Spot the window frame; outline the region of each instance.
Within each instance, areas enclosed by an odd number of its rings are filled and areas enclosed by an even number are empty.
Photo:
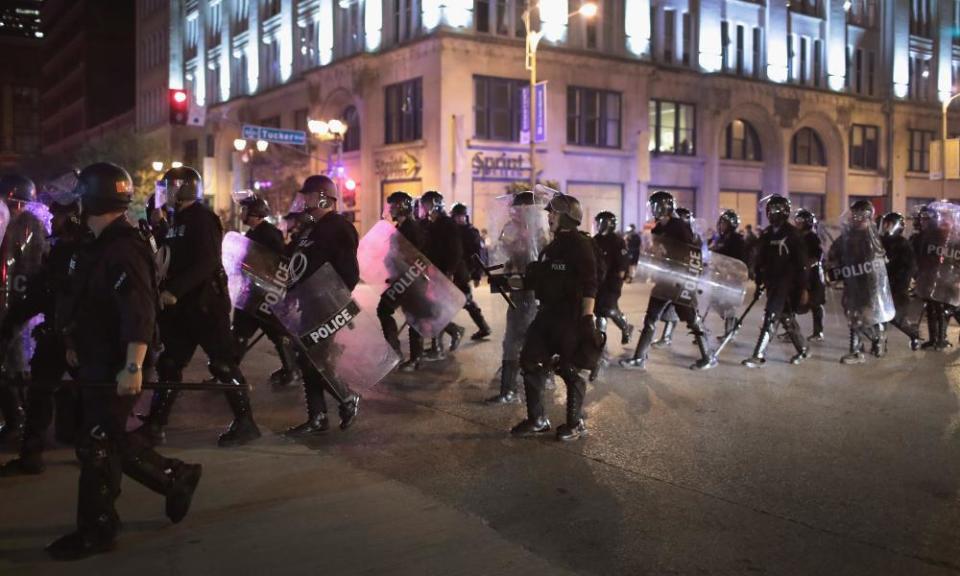
[[[735,118],[728,123],[724,130],[724,146],[722,159],[726,160],[756,162],[763,162],[763,155],[759,137],[755,129],[750,122],[741,118]],[[739,142],[739,156],[733,154],[735,141],[733,131],[733,126],[735,122],[740,122],[744,128],[743,138]],[[747,152],[752,149],[753,153],[752,156]]]
[[[657,155],[688,156],[697,156],[697,107],[695,103],[652,98],[649,102],[648,109],[648,119],[652,108],[655,119],[653,126],[648,127],[651,132],[650,145],[650,153]],[[662,127],[662,114],[664,105],[673,106],[675,118],[673,129],[674,146],[672,151],[666,151],[662,149],[661,137]],[[692,114],[692,120],[691,127],[687,129],[691,135],[689,149],[681,150],[681,123],[682,109],[685,107],[689,108]]]
[[[521,122],[521,110],[523,105],[522,88],[529,86],[528,81],[517,79],[484,75],[473,75],[474,115],[474,138],[493,141],[512,142],[520,142]],[[505,110],[508,115],[510,124],[510,136],[505,137],[494,130],[494,116],[496,112]],[[507,88],[510,100],[505,108],[492,105],[493,99],[493,90],[498,87]],[[479,102],[478,95],[482,87],[484,102]],[[483,115],[483,122],[479,120]]]
[[[408,80],[384,86],[384,127],[384,141],[386,145],[411,142],[422,139],[423,100],[422,77],[417,77]],[[404,101],[409,97],[413,97],[414,101],[411,110],[403,111]]]
[[[567,144],[578,146],[612,149],[621,149],[623,144],[622,137],[623,99],[622,92],[572,85],[567,87]],[[596,102],[596,109],[591,111],[585,108],[585,100],[590,97],[594,97]],[[610,97],[616,97],[616,118],[611,116]],[[615,144],[610,144],[611,127],[615,121],[616,128]],[[588,138],[592,123],[596,141],[591,142]],[[571,134],[571,127],[575,128]]]
[[[827,161],[826,152],[823,142],[818,133],[813,129],[809,127],[802,127],[794,133],[791,139],[790,161],[790,165],[826,167],[828,165]],[[811,137],[804,148],[807,150],[807,161],[802,162],[798,161],[798,138],[802,135],[806,136],[808,133]],[[818,154],[818,161],[814,161],[810,153],[815,150]]]
[[[909,140],[908,141],[908,172],[925,173],[929,173],[930,169],[929,162],[929,143],[935,140],[936,132],[933,130],[917,129],[908,129]],[[920,140],[920,148],[915,147],[917,136]],[[917,161],[915,164],[915,157]]]
[[[848,168],[859,170],[874,171],[879,169],[880,128],[875,125],[852,124],[850,130]],[[872,133],[872,151],[869,137]],[[858,137],[861,143],[858,147],[856,143]]]

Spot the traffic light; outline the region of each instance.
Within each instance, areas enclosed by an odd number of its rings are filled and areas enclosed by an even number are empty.
[[[180,89],[170,89],[168,99],[169,100],[170,124],[175,125],[186,125],[188,117],[189,101],[187,92]]]

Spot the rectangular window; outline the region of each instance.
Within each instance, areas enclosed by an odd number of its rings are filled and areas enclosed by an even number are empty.
[[[393,4],[394,12],[394,43],[400,43],[409,40],[417,35],[420,30],[420,12],[414,9],[414,2],[417,0],[394,0]]]
[[[210,3],[208,8],[207,27],[207,46],[215,45],[220,43],[221,27],[222,2]]]
[[[663,58],[665,63],[673,63],[675,50],[675,29],[676,25],[675,18],[675,10],[664,10],[664,37]]]
[[[762,30],[758,27],[753,28],[752,49],[753,53],[752,72],[754,77],[757,78],[761,77],[762,71]]]
[[[878,166],[878,137],[879,131],[878,127],[874,126],[856,125],[851,126],[850,143],[850,168],[865,170],[876,170]]]
[[[215,158],[215,136],[212,134],[207,134],[205,141],[205,157],[210,158]]]
[[[739,76],[744,74],[745,46],[744,47],[745,40],[745,28],[741,25],[737,25],[736,50],[736,72]]]
[[[400,83],[391,85],[385,87],[385,144],[416,141],[422,138],[422,78],[417,78]]]
[[[800,51],[799,74],[799,82],[804,85],[808,83],[808,38],[804,37],[800,37]]]
[[[610,148],[619,148],[621,144],[621,93],[570,86],[567,95],[567,142],[574,145]]]
[[[282,5],[282,0],[263,0],[261,13],[262,17],[261,19],[265,20],[277,15],[280,14]]]
[[[696,154],[696,111],[694,105],[669,101],[651,100],[649,107],[649,125],[651,134],[649,148],[651,152],[662,154],[687,155],[692,156]]]
[[[250,0],[234,0],[234,9],[232,17],[232,33],[236,35],[248,29],[249,21],[249,4]]]
[[[721,22],[721,63],[723,71],[728,71],[730,66],[730,62],[729,47],[730,43],[729,32],[729,22],[725,20]]]
[[[821,76],[822,72],[821,68],[822,48],[821,41],[818,39],[814,41],[813,66],[813,80],[814,86],[819,87],[821,84]]]
[[[929,145],[934,137],[934,132],[926,130],[909,130],[910,137],[909,146],[909,171],[914,172],[929,172]]]
[[[859,94],[863,94],[863,81],[864,77],[863,70],[863,50],[858,48],[855,53],[854,82],[855,92]]]
[[[685,66],[690,66],[690,52],[692,41],[691,37],[692,31],[689,11],[682,14],[682,61]]]
[[[796,70],[794,44],[795,36],[791,34],[787,36],[788,64],[788,82],[793,82],[796,77]]]
[[[528,83],[522,80],[475,76],[474,83],[475,137],[481,139],[519,142],[522,100],[522,90]]]
[[[474,10],[474,25],[477,32],[490,33],[502,36],[524,38],[526,33],[524,24],[522,20],[522,15],[526,6],[525,0],[474,0],[473,4]],[[419,28],[419,15],[415,15],[418,22]],[[412,5],[413,0],[407,0]],[[417,11],[415,6],[413,11]]]
[[[490,9],[491,5],[490,0],[475,0],[474,5],[474,18],[476,31],[486,33],[490,32]]]

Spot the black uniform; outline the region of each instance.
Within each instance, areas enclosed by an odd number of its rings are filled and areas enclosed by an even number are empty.
[[[79,379],[91,381],[113,381],[126,363],[127,344],[134,342],[153,343],[156,331],[157,289],[151,252],[137,231],[122,217],[118,217],[82,253],[77,262],[74,288],[76,304],[69,319],[67,336],[79,359]],[[168,496],[168,515],[176,523],[187,510],[173,511],[170,504],[184,481],[195,483],[199,478],[199,466],[186,465],[181,461],[162,457],[150,447],[142,435],[126,433],[126,422],[139,396],[117,396],[115,388],[86,388],[81,391],[82,421],[75,451],[81,463],[77,518],[79,535],[89,542],[102,544],[113,540],[120,524],[114,504],[120,492],[121,471],[153,491]]]
[[[711,250],[712,252],[747,263],[747,249],[745,240],[742,234],[731,226],[725,234],[717,234],[712,243]],[[724,334],[729,334],[735,325],[737,317],[736,309],[720,310],[724,323]]]
[[[482,310],[473,298],[471,280],[478,281],[481,277],[482,272],[473,255],[479,256],[482,248],[482,242],[479,231],[470,224],[457,225],[462,244],[460,271],[455,276],[455,283],[466,297],[465,309],[479,330],[471,338],[477,340],[485,338],[490,334],[490,329],[483,315]]]
[[[309,277],[326,263],[330,263],[348,289],[352,291],[359,281],[359,267],[357,259],[359,237],[355,227],[341,215],[335,212],[330,212],[310,225],[300,236],[293,256],[294,260],[301,258],[305,259],[304,273],[291,284],[291,288]],[[325,417],[327,407],[324,395],[324,389],[339,403],[342,420],[351,403],[354,409],[359,398],[342,383],[325,379],[307,357],[301,352],[298,356],[298,363],[303,374],[305,398],[309,421]]]
[[[807,274],[807,288],[809,295],[808,307],[812,315],[813,323],[813,332],[812,337],[822,337],[826,298],[826,290],[823,266],[824,253],[820,237],[813,229],[801,232],[808,263]]]
[[[628,344],[633,329],[619,307],[619,300],[621,296],[624,279],[630,267],[630,258],[626,243],[620,235],[612,231],[595,235],[593,239],[602,255],[602,260],[603,279],[598,288],[595,306],[595,311],[601,331],[605,331],[606,319],[612,320],[622,332],[622,344]]]
[[[634,266],[638,263],[642,246],[642,239],[639,233],[633,232],[626,235],[626,242],[629,264]]]
[[[418,304],[417,296],[407,291],[399,297],[387,296],[391,292],[387,290],[382,294],[378,304],[377,313],[385,339],[394,349],[398,355],[402,356],[399,339],[399,331],[393,315],[398,308],[407,308]],[[397,227],[399,234],[418,250],[423,251],[426,243],[426,230],[423,225],[411,217],[407,217]],[[411,325],[409,332],[410,360],[414,362],[418,361],[422,355],[423,349],[423,342],[422,337]],[[401,276],[405,271],[397,270],[392,273]]]
[[[941,265],[941,258],[939,250],[946,248],[952,252],[955,247],[949,246],[949,230],[938,227],[935,222],[910,238],[914,242],[917,270],[917,285],[935,284],[930,278],[937,273]],[[942,302],[926,298],[924,303],[928,326],[928,341],[923,344],[923,349],[931,349],[944,350],[953,346],[947,341],[948,316],[951,308]]]
[[[219,218],[208,208],[197,201],[176,213],[165,241],[171,252],[169,269],[161,288],[177,297],[176,304],[161,311],[159,321],[163,350],[156,369],[162,381],[181,382],[183,370],[190,361],[198,346],[208,355],[210,373],[221,382],[246,384],[238,365],[239,360],[230,325],[231,305],[221,258],[222,227]],[[235,420],[219,440],[220,445],[233,445],[238,436],[260,436],[254,423],[248,393],[245,389],[225,394]],[[155,393],[148,422],[154,432],[166,425],[178,392],[174,390],[159,390]]]
[[[758,340],[752,357],[744,361],[745,365],[758,366],[765,362],[765,352],[777,323],[782,323],[796,351],[791,363],[798,363],[806,356],[807,350],[796,319],[796,312],[807,296],[807,271],[808,257],[805,244],[797,228],[788,221],[777,227],[771,225],[764,229],[757,241],[755,268],[754,272],[757,284],[764,287],[767,293],[765,312]]]
[[[55,405],[56,409],[55,437],[64,444],[73,442],[77,424],[76,419],[77,408],[74,390],[68,387],[59,388],[45,384],[62,380],[65,373],[77,374],[66,364],[66,349],[58,325],[63,326],[62,318],[72,304],[70,276],[71,264],[84,239],[79,225],[67,223],[57,238],[51,238],[52,247],[45,259],[40,273],[28,280],[25,297],[13,305],[4,319],[0,334],[4,341],[8,341],[16,329],[38,314],[43,314],[43,321],[33,332],[37,347],[31,360],[31,378],[42,385],[30,387],[27,391],[25,429],[17,466],[23,472],[40,472],[43,468],[42,456],[47,429],[53,420]]]
[[[891,323],[909,337],[913,344],[919,337],[917,327],[920,319],[918,314],[911,314],[911,307],[910,286],[916,271],[916,259],[910,241],[899,234],[881,236],[881,242],[887,257],[887,273],[895,306],[897,313],[895,318]]]
[[[667,285],[656,284],[652,290],[644,320],[644,325],[633,358],[629,360],[620,362],[623,367],[643,368],[655,335],[656,324],[669,308],[673,308],[679,320],[684,320],[694,337],[701,354],[701,359],[690,368],[709,368],[716,364],[711,355],[695,298],[688,302],[673,302],[675,291],[673,284]],[[676,262],[690,262],[692,257],[700,252],[703,242],[693,231],[689,224],[677,217],[673,216],[663,222],[658,222],[652,231],[654,244],[666,252],[665,257]]]
[[[580,424],[582,417],[581,410],[587,384],[578,370],[594,368],[582,364],[578,354],[585,343],[585,331],[593,329],[591,317],[583,315],[582,299],[596,297],[598,286],[597,265],[591,239],[575,230],[559,230],[554,239],[543,251],[538,262],[529,264],[524,282],[525,287],[532,287],[539,303],[538,313],[527,331],[520,358],[526,396],[528,422],[542,421],[545,417],[543,397],[547,377],[555,355],[560,356],[555,371],[564,380],[567,391],[567,426],[571,427]],[[592,325],[583,327],[584,321]]]
[[[435,220],[426,221],[426,236],[425,255],[440,271],[451,279],[462,290],[469,290],[469,276],[464,259],[463,245],[459,228],[455,221],[448,215],[441,212]],[[465,329],[452,321],[444,330],[456,343],[462,335]],[[468,304],[473,301],[468,299]]]

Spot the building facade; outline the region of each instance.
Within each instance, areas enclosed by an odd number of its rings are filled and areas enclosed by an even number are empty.
[[[41,5],[44,39],[41,74],[41,125],[43,154],[68,156],[86,142],[105,122],[117,129],[118,118],[123,119],[128,130],[133,128],[132,114],[135,104],[133,87],[135,82],[134,51],[134,5],[126,0],[45,0]]]
[[[929,142],[939,137],[941,103],[954,93],[960,68],[960,46],[952,32],[960,27],[960,1],[948,0],[601,0],[594,19],[575,14],[582,0],[541,0],[531,25],[543,33],[538,52],[538,80],[546,82],[545,139],[536,145],[536,176],[581,199],[588,217],[603,209],[618,213],[622,225],[646,221],[648,194],[666,188],[699,216],[713,222],[721,209],[736,208],[747,224],[759,221],[758,199],[770,193],[784,194],[826,219],[836,219],[851,201],[866,197],[883,210],[909,211],[916,204],[938,198],[960,198],[960,183],[930,180]],[[206,111],[206,126],[171,132],[171,153],[202,166],[209,193],[222,211],[229,206],[230,190],[257,184],[276,205],[289,201],[296,178],[328,169],[343,183],[344,203],[364,230],[381,217],[383,197],[398,189],[416,194],[433,189],[472,208],[477,225],[484,227],[486,207],[513,182],[530,179],[530,147],[522,142],[523,88],[526,84],[524,0],[148,0],[166,14],[166,37],[156,41],[162,48],[168,88],[184,88]],[[308,119],[341,119],[349,127],[341,143],[312,140],[305,148],[271,145],[266,152],[237,152],[232,145],[245,123],[306,131]],[[138,97],[138,124],[151,104]]]
[[[31,156],[39,152],[40,140],[39,92],[40,74],[40,53],[43,34],[40,28],[40,3],[36,0],[12,0],[0,6],[0,51],[4,63],[0,68],[0,169],[18,166],[22,158]]]

